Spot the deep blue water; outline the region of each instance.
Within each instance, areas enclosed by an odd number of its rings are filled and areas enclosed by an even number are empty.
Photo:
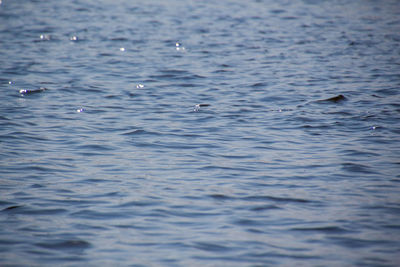
[[[268,0],[180,1],[75,0],[69,1],[2,0],[0,11],[0,266],[400,266],[400,1],[272,1]]]

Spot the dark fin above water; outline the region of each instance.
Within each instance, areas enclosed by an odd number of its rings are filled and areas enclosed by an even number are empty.
[[[340,102],[346,100],[346,97],[343,95],[342,94],[329,98],[321,100],[318,100],[318,102],[331,102],[335,103]]]
[[[22,95],[26,95],[38,93],[42,92],[48,89],[44,87],[40,87],[39,89],[22,89],[18,92]]]

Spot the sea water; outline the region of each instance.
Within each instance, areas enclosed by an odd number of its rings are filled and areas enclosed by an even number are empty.
[[[178,1],[77,0],[69,1],[2,0],[0,11],[0,266],[399,266],[400,259],[400,3],[396,1],[272,1],[268,0]]]

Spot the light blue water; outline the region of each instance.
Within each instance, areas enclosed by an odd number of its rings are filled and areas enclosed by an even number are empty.
[[[0,11],[0,266],[398,266],[400,259],[400,5],[397,1],[168,1],[42,1],[2,0]],[[339,95],[346,97],[339,101],[319,101]]]

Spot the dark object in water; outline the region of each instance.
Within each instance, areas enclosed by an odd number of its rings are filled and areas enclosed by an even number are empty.
[[[337,96],[326,99],[320,100],[317,102],[333,102],[335,103],[346,100],[346,97],[344,95],[340,94],[341,95],[337,95]]]
[[[18,208],[22,207],[19,205],[14,205],[16,206],[11,206],[4,209],[2,211],[12,210]]]
[[[25,95],[39,93],[44,91],[48,89],[47,88],[41,87],[38,89],[31,89],[33,90],[27,89],[21,89],[19,92],[20,94]]]
[[[209,104],[196,104],[194,108],[194,111],[200,111],[198,110],[202,107],[207,107],[211,105]]]

